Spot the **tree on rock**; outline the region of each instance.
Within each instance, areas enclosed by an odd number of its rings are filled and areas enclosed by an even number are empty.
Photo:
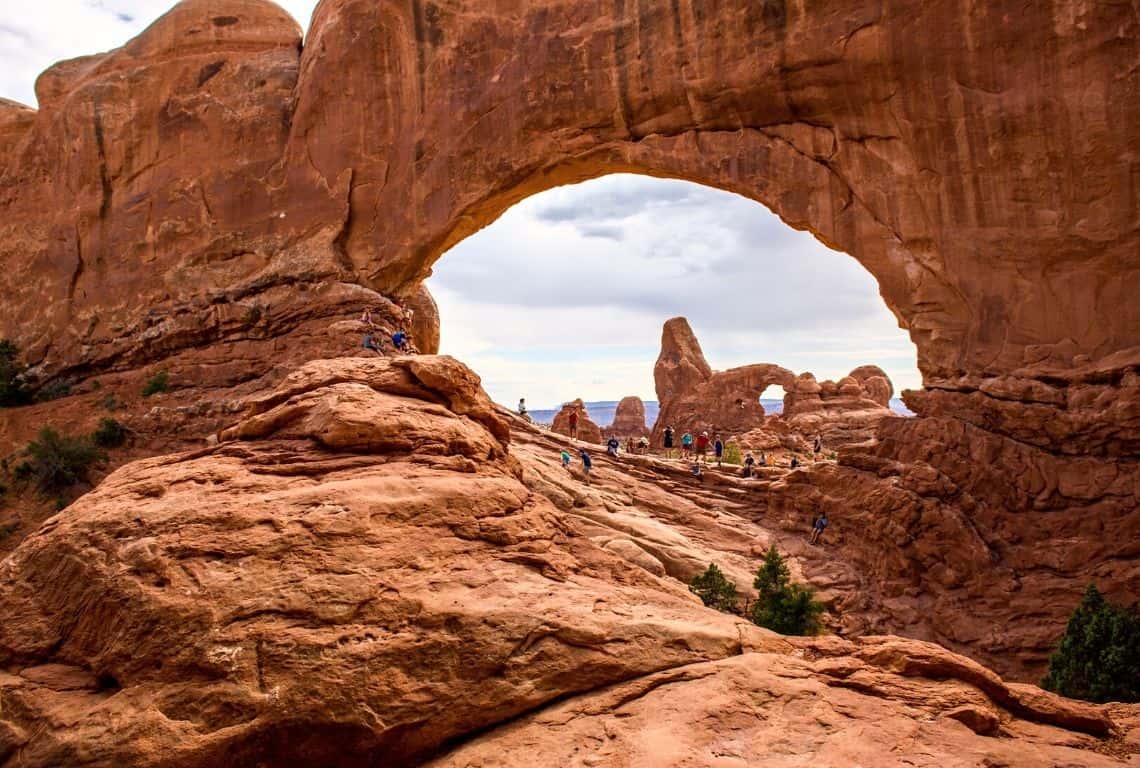
[[[789,569],[773,543],[769,549],[754,581],[754,586],[760,595],[752,607],[750,618],[756,624],[786,635],[805,635],[816,634],[821,630],[820,617],[825,607],[814,599],[814,592],[807,586],[791,582]]]
[[[722,571],[714,564],[710,564],[706,571],[694,577],[691,581],[689,587],[691,591],[699,596],[705,605],[723,611],[732,611],[735,607],[737,597],[735,585],[725,577]]]
[[[1089,584],[1080,603],[1071,615],[1057,650],[1050,658],[1048,673],[1042,681],[1043,687],[1069,697],[1101,703],[1112,701],[1121,702],[1140,702],[1140,617],[1133,611],[1106,601],[1094,584]]]
[[[6,407],[24,405],[30,402],[31,398],[23,380],[24,367],[18,362],[18,348],[11,342],[7,340],[0,340],[0,407]]]

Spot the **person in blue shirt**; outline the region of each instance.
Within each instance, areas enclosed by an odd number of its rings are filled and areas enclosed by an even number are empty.
[[[586,483],[590,485],[590,472],[592,468],[592,460],[588,453],[585,449],[580,449],[580,458],[582,462]]]
[[[616,458],[620,447],[620,441],[614,436],[612,434],[607,443],[607,452],[612,456]]]
[[[407,334],[402,329],[393,334],[392,339],[393,344],[397,351],[403,352],[407,352]]]
[[[371,334],[366,334],[363,338],[362,344],[363,348],[371,350],[375,352],[379,355],[383,356],[383,351],[380,345]]]
[[[721,467],[724,450],[724,443],[719,435],[717,435],[714,444],[714,452],[718,468]]]

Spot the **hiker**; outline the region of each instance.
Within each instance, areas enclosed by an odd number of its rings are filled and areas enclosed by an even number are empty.
[[[703,482],[703,471],[700,463],[695,460],[690,469],[691,474],[699,481]]]
[[[408,334],[402,329],[395,332],[392,337],[392,342],[397,351],[407,353],[408,351]]]
[[[812,544],[818,544],[824,530],[828,526],[829,522],[826,510],[821,515],[813,520],[812,528],[813,526],[810,542]]]
[[[370,308],[365,307],[361,316],[360,322],[370,328],[375,327],[372,316]]]
[[[616,458],[618,457],[618,453],[620,446],[620,441],[612,434],[607,442],[607,453]]]
[[[714,453],[716,460],[717,466],[720,467],[722,463],[725,445],[719,435],[717,435],[714,444]]]
[[[572,410],[569,415],[568,420],[568,424],[571,438],[576,439],[577,437],[579,416],[577,410]]]
[[[742,477],[749,478],[753,476],[753,465],[755,464],[756,460],[750,452],[748,452],[744,460],[744,468],[742,472]]]
[[[527,410],[525,402],[525,398],[520,398],[518,405],[518,413],[520,416],[527,417]]]
[[[768,459],[765,453],[761,452],[759,459],[760,466],[768,467]]]
[[[637,445],[638,449],[638,453],[643,455],[647,454],[649,449],[650,445],[648,437],[643,435],[638,441]]]
[[[568,450],[562,448],[560,455],[563,467],[569,470],[572,458]]]
[[[672,455],[672,451],[674,444],[674,431],[672,425],[666,427],[663,434],[663,445],[666,457],[671,459]]]
[[[682,458],[687,459],[692,449],[693,438],[691,433],[687,432],[682,435],[681,442],[681,446]]]
[[[790,462],[789,467],[792,469],[797,469],[800,465],[797,455],[793,455]]]
[[[582,448],[579,455],[583,465],[583,471],[585,475],[585,480],[587,484],[590,484],[590,474],[592,467],[592,461],[586,449]]]
[[[820,436],[816,436],[814,443],[814,453],[818,459],[818,455],[822,452],[822,444]]]
[[[626,450],[628,454],[633,455],[635,451],[634,448],[634,440],[632,436],[628,436],[626,443]]]
[[[707,431],[702,431],[698,436],[696,440],[696,456],[698,461],[702,462],[706,461],[706,455],[710,440]]]
[[[375,352],[379,355],[383,356],[383,351],[381,346],[376,341],[371,334],[367,334],[363,337],[362,346],[363,348],[371,350]]]

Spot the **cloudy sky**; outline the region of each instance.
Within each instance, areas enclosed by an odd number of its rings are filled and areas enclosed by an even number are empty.
[[[898,390],[920,386],[914,348],[880,298],[874,279],[852,258],[825,248],[808,234],[792,230],[761,205],[732,194],[688,183],[626,175],[614,175],[532,196],[508,211],[497,222],[461,243],[439,261],[429,284],[441,307],[443,350],[472,365],[495,400],[513,405],[523,395],[535,409],[570,399],[607,400],[631,394],[654,398],[652,368],[658,352],[661,324],[675,314],[688,317],[714,369],[756,362],[774,362],[797,371],[811,370],[820,378],[838,378],[860,364],[875,363],[887,370]],[[165,0],[35,0],[0,18],[0,96],[35,105],[34,78],[54,61],[113,48],[127,41],[173,4]],[[306,26],[316,0],[284,0],[281,4]]]

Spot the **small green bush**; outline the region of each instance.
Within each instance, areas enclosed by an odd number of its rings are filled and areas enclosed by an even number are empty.
[[[168,391],[169,383],[169,377],[166,371],[161,371],[154,374],[147,382],[142,391],[143,397],[149,397],[155,394]]]
[[[59,493],[79,482],[86,480],[91,465],[102,458],[102,453],[88,438],[62,435],[47,426],[40,430],[37,439],[28,444],[25,452],[28,458],[16,471],[17,475],[34,480],[40,491],[46,494]]]
[[[814,599],[814,592],[807,586],[791,582],[790,573],[774,543],[769,549],[754,581],[754,586],[760,594],[757,601],[753,604],[750,619],[758,625],[786,635],[807,635],[818,634],[821,630],[820,617],[825,607]]]
[[[58,380],[49,383],[40,388],[36,393],[35,398],[36,402],[46,402],[62,398],[71,394],[71,385],[68,381]]]
[[[1133,611],[1106,601],[1094,584],[1089,584],[1080,602],[1071,615],[1056,652],[1050,657],[1048,674],[1042,680],[1042,687],[1068,697],[1103,703],[1112,701],[1130,703],[1140,702],[1140,617]]]
[[[25,405],[31,402],[31,396],[23,379],[25,368],[18,362],[19,352],[15,344],[7,340],[0,340],[0,407],[11,407]]]
[[[723,463],[737,465],[741,465],[743,460],[740,448],[736,443],[729,443],[725,445],[722,460]]]
[[[113,411],[118,409],[120,405],[114,395],[110,394],[102,399],[101,404],[103,408],[109,411]]]
[[[20,523],[17,521],[0,525],[0,541],[7,539],[10,535],[20,528]]]
[[[735,606],[737,597],[735,585],[725,577],[722,571],[714,564],[710,564],[706,571],[694,577],[689,584],[690,591],[699,596],[705,605],[723,611],[731,611]]]
[[[128,431],[124,425],[115,419],[104,417],[92,435],[92,441],[98,446],[105,448],[113,448],[121,446],[126,442]]]

